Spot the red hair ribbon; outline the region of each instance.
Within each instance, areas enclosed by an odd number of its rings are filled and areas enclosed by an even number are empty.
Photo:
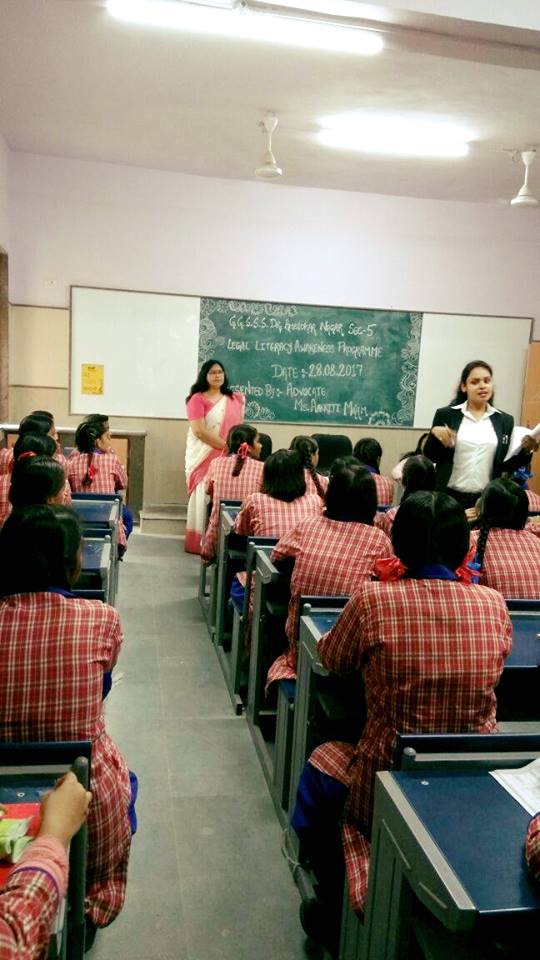
[[[386,558],[377,560],[374,564],[374,571],[377,577],[381,581],[394,581],[402,579],[407,570],[401,561],[397,556],[393,556]]]
[[[465,583],[478,583],[478,570],[468,565],[474,562],[476,553],[475,547],[473,544],[469,549],[469,550],[462,563],[455,571],[455,573],[459,581]]]
[[[18,461],[36,456],[36,453],[32,451],[25,451],[19,455],[17,459]]]
[[[243,442],[243,443],[239,445],[238,449],[237,454],[243,460],[247,459],[248,454],[249,446],[247,442]]]

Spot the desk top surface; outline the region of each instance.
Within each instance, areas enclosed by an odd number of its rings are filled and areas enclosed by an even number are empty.
[[[500,785],[486,770],[462,771],[425,770],[421,772],[411,771],[394,772],[393,777],[475,904],[480,915],[486,916],[518,911],[523,912],[540,911],[540,885],[529,877],[524,858],[524,847],[529,815]]]
[[[341,612],[341,610],[336,610],[335,612],[303,614],[303,619],[307,627],[317,641],[332,628]]]
[[[81,501],[73,500],[73,508],[81,520],[87,523],[107,523],[114,525],[118,510],[116,501]]]
[[[107,567],[110,559],[110,543],[102,539],[92,540],[83,539],[82,546],[82,573],[95,570],[99,570],[103,567]]]

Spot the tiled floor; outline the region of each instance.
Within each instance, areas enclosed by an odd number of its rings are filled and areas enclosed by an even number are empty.
[[[301,960],[307,956],[298,919],[299,897],[280,849],[280,831],[244,718],[235,718],[196,598],[199,559],[185,555],[180,540],[134,535],[120,573],[119,605],[125,633],[124,648],[116,671],[123,675],[112,691],[106,707],[107,727],[141,782],[138,804],[139,830],[133,841],[127,899],[123,912],[110,928],[99,933],[91,957],[96,960]]]

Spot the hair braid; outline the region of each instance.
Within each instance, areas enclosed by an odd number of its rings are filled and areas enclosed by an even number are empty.
[[[245,460],[239,452],[236,455],[236,460],[232,472],[232,476],[235,477],[239,476],[241,472],[244,465]]]
[[[93,477],[92,476],[92,462],[94,454],[92,453],[87,453],[87,470],[85,475],[82,481],[82,486],[87,487],[91,485]]]
[[[315,486],[317,493],[324,502],[326,499],[325,491],[324,491],[320,482],[319,476],[311,460],[310,455],[308,461],[305,465],[306,468],[309,472]]]
[[[484,559],[485,551],[489,534],[491,527],[490,523],[485,519],[481,524],[479,537],[477,542],[476,561],[482,569]]]

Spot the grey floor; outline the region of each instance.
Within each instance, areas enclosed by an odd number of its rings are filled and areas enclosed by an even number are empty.
[[[126,639],[116,672],[123,674],[113,687],[106,706],[107,729],[140,779],[139,830],[133,841],[125,909],[111,927],[99,933],[90,957],[101,960],[299,960],[308,956],[298,918],[299,897],[287,865],[280,853],[280,831],[244,718],[235,718],[197,602],[198,559],[184,554],[181,540],[133,535],[126,560],[121,566],[119,604]]]

